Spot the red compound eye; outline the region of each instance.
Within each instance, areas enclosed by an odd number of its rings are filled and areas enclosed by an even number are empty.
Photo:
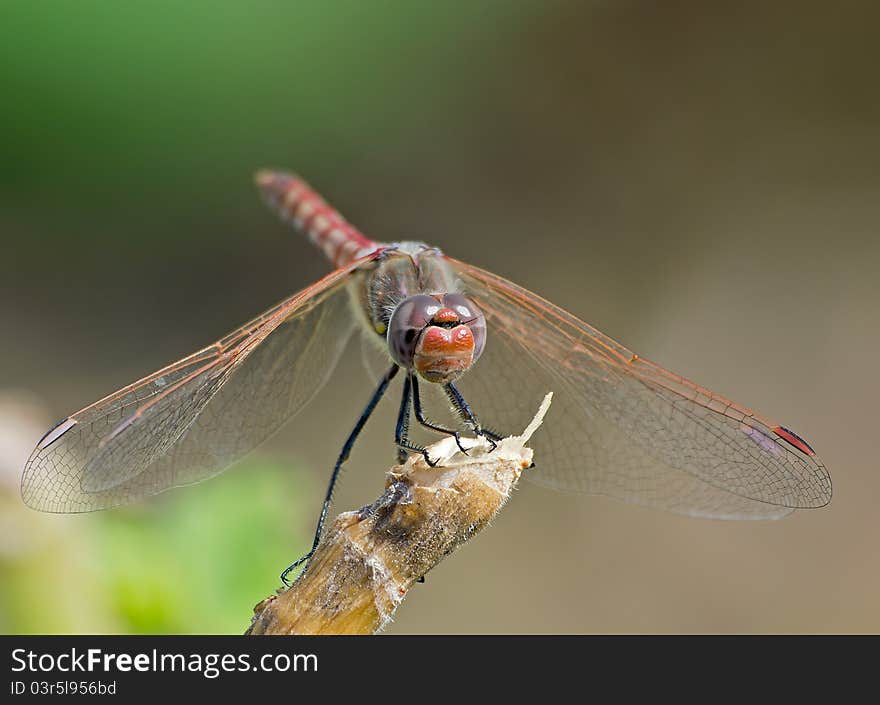
[[[389,352],[396,363],[408,369],[415,369],[426,379],[433,382],[451,381],[467,370],[479,357],[484,349],[486,333],[485,319],[477,307],[467,298],[459,294],[433,295],[419,294],[407,298],[398,305],[391,317],[387,333]]]

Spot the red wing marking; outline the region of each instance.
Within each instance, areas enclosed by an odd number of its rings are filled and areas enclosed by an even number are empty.
[[[795,433],[781,426],[774,426],[771,430],[778,436],[788,443],[809,456],[814,456],[815,452],[809,444],[805,440]]]

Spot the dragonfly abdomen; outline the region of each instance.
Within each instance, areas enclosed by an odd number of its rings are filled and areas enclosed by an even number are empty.
[[[351,225],[301,178],[291,173],[270,171],[259,171],[254,178],[269,206],[286,222],[308,237],[311,242],[320,248],[336,269],[376,249],[379,245]]]

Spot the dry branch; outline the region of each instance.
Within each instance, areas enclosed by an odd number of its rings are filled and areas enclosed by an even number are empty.
[[[259,602],[247,634],[372,634],[384,628],[412,585],[448,555],[485,527],[507,500],[520,475],[532,462],[532,450],[524,445],[539,426],[551,402],[549,393],[523,435],[504,438],[492,452],[483,439],[461,439],[469,454],[460,453],[453,438],[444,439],[428,448],[432,459],[441,459],[437,467],[429,467],[422,456],[413,454],[403,466],[396,466],[388,472],[385,492],[372,505],[339,515],[321,542],[306,571],[286,590]]]

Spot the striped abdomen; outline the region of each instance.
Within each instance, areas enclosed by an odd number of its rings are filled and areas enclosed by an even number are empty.
[[[299,231],[307,235],[310,241],[319,247],[335,267],[341,267],[375,249],[378,245],[351,225],[303,180],[295,175],[283,172],[261,171],[256,174],[255,180],[268,204],[287,222]]]

